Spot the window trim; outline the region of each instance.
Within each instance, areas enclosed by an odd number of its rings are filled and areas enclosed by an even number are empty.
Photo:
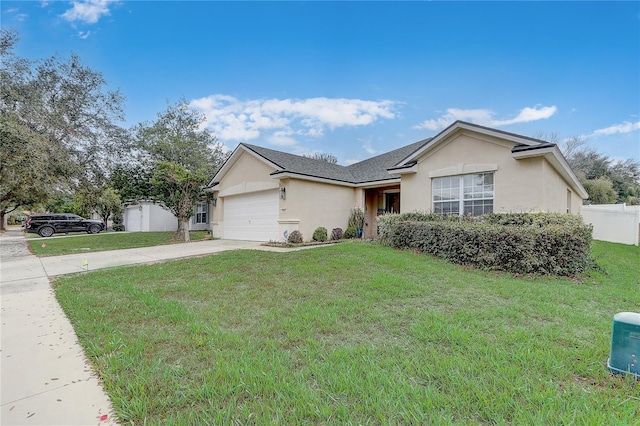
[[[200,202],[196,203],[196,209],[194,217],[194,223],[197,224],[205,224],[209,223],[209,203],[205,202]],[[200,211],[200,209],[201,205],[202,207],[202,211]],[[203,217],[204,215],[204,219],[203,221]]]
[[[431,180],[431,194],[432,212],[439,213],[445,215],[453,215],[451,214],[462,215],[469,214],[474,215],[473,211],[475,202],[482,201],[482,202],[491,201],[490,212],[484,212],[484,209],[489,206],[483,206],[483,215],[494,211],[495,197],[495,171],[486,171],[477,173],[470,173],[432,177]],[[465,198],[465,177],[472,176],[479,176],[481,175],[491,175],[491,197],[484,196],[486,190],[482,192],[483,196],[478,197]],[[453,179],[459,179],[456,186],[451,185],[447,188],[441,188],[450,190],[457,189],[458,193],[456,198],[451,198],[443,200],[435,200],[436,190],[435,186],[437,181],[444,178]],[[451,209],[446,213],[442,208],[440,212],[436,207],[437,204],[456,203],[458,204],[457,209]],[[465,204],[470,204],[471,212],[465,214]],[[449,193],[450,197],[455,196],[450,191]]]

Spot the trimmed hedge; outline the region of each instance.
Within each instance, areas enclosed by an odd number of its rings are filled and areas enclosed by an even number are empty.
[[[345,231],[344,230],[343,238],[348,239],[352,239],[357,237],[357,233],[354,227],[347,227]]]
[[[439,215],[419,213],[384,215],[378,218],[379,234],[379,241],[383,244],[397,248],[409,249],[434,255],[452,262],[492,270],[500,270],[522,274],[535,273],[565,275],[573,275],[584,271],[592,265],[590,254],[592,231],[591,227],[584,224],[579,216],[560,214],[493,214],[481,216],[477,218],[451,216],[443,218]]]
[[[327,241],[328,237],[327,229],[324,227],[319,227],[315,229],[315,230],[312,237],[312,240],[318,242],[323,242]]]
[[[331,234],[331,240],[339,240],[343,238],[343,232],[342,228],[333,228]]]
[[[291,244],[299,244],[303,243],[303,238],[301,232],[297,230],[295,230],[290,233],[288,237],[287,242]]]

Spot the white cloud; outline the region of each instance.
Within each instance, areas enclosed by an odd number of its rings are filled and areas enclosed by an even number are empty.
[[[266,140],[273,145],[281,147],[289,147],[297,145],[297,141],[291,136],[291,132],[287,131],[278,131],[267,137]]]
[[[371,142],[368,142],[361,146],[363,147],[368,154],[372,155],[376,155],[380,152],[379,151],[372,147],[372,146]]]
[[[621,133],[629,133],[640,129],[640,121],[634,123],[634,122],[625,121],[625,122],[607,127],[602,129],[598,129],[593,132],[591,136],[610,135]]]
[[[87,24],[95,24],[102,17],[110,14],[109,6],[116,2],[113,0],[87,0],[83,1],[76,1],[72,2],[73,6],[60,16],[70,22],[80,21]]]
[[[24,13],[20,13],[20,10],[17,8],[10,8],[3,11],[8,15],[12,15],[14,20],[20,22],[24,22],[28,16],[28,15]]]
[[[557,112],[557,106],[536,106],[534,107],[526,107],[522,109],[516,117],[509,119],[495,119],[493,111],[486,109],[465,109],[449,108],[445,114],[438,118],[426,120],[412,128],[417,129],[439,130],[448,126],[458,120],[466,121],[481,125],[493,127],[497,127],[549,118]]]
[[[274,145],[291,147],[297,143],[294,136],[321,137],[327,129],[333,130],[340,127],[361,126],[369,125],[380,119],[395,119],[394,108],[396,104],[392,101],[372,101],[357,99],[331,98],[287,99],[264,99],[243,101],[228,95],[218,94],[192,100],[190,106],[202,112],[206,118],[205,126],[214,132],[220,140],[248,141],[262,137]]]
[[[79,31],[78,34],[79,38],[83,39],[87,39],[91,34],[91,31]]]

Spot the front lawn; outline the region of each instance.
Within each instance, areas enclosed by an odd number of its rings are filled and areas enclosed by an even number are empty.
[[[81,253],[145,247],[178,243],[184,243],[184,234],[173,232],[138,232],[128,233],[108,232],[96,234],[82,234],[59,238],[59,237],[27,239],[32,252],[38,257]],[[190,237],[192,241],[200,241],[209,235],[207,231],[190,231]]]
[[[594,255],[605,270],[577,279],[546,277],[520,277],[465,268],[430,257],[358,242],[282,254],[257,251],[239,251],[148,266],[136,266],[100,271],[58,279],[55,283],[57,296],[73,324],[86,353],[103,379],[120,421],[131,424],[529,424],[634,424],[640,417],[640,381],[609,374],[606,368],[613,314],[623,311],[638,311],[640,304],[640,248],[594,242]]]

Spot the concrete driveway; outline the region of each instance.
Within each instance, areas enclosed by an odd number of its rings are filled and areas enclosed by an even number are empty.
[[[29,251],[22,231],[18,228],[9,230],[0,236],[0,295],[1,317],[0,358],[0,425],[95,425],[116,424],[111,412],[111,403],[85,357],[72,327],[57,301],[49,281],[49,277],[132,264],[152,263],[184,257],[202,256],[229,250],[244,249],[255,249],[273,251],[291,251],[286,249],[265,247],[256,242],[248,242],[216,240],[133,249],[38,258]],[[47,239],[39,239],[46,244]]]

